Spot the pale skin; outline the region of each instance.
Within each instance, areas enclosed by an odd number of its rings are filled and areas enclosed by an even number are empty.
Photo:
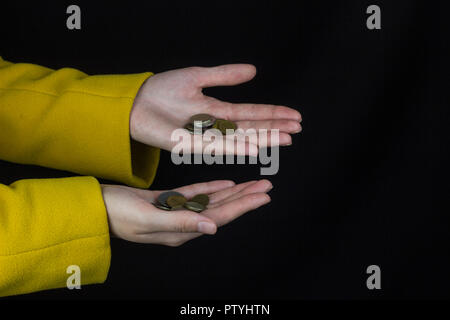
[[[256,75],[256,67],[246,64],[235,64],[208,68],[194,67],[169,71],[152,76],[142,85],[135,99],[130,116],[130,134],[133,139],[142,143],[170,151],[175,144],[170,138],[173,131],[182,127],[193,114],[206,113],[222,119],[233,120],[241,129],[278,129],[280,133],[279,138],[279,145],[292,145],[291,134],[301,132],[301,116],[299,112],[291,108],[284,106],[243,103],[233,104],[203,95],[202,89],[207,87],[236,85],[250,80]],[[220,180],[190,185],[174,189],[189,198],[197,194],[204,193],[210,195],[210,203],[207,209],[200,214],[185,210],[167,212],[151,205],[162,191],[152,191],[113,185],[101,185],[112,235],[129,241],[177,246],[205,234],[215,234],[218,228],[246,213],[270,202],[269,192],[273,186],[268,180],[252,181],[239,184],[226,180]],[[245,144],[245,154],[257,155],[259,146],[246,141],[238,142]],[[233,149],[223,151],[236,153]]]

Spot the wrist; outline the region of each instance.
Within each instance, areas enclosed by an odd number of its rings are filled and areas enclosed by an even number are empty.
[[[147,78],[142,84],[135,97],[130,113],[130,121],[129,125],[130,131],[130,137],[134,140],[141,141],[140,136],[141,136],[142,128],[143,127],[141,123],[143,118],[144,106],[144,88],[149,78]]]
[[[104,184],[100,184],[103,200],[105,206],[107,219],[109,229],[110,237],[116,237],[115,232],[114,234],[112,223],[112,219],[110,211],[111,210],[109,200],[110,195],[109,194],[110,188],[109,186]]]

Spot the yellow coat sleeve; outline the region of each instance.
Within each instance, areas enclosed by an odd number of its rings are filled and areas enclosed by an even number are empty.
[[[0,296],[14,295],[55,288],[65,287],[71,274],[67,274],[67,268],[72,265],[79,266],[81,273],[81,283],[85,284],[105,282],[110,264],[110,255],[109,234],[106,210],[103,201],[100,186],[94,177],[74,177],[58,179],[34,179],[17,181],[9,186],[0,185]]]
[[[148,187],[154,178],[160,150],[129,141],[129,115],[135,95],[142,84],[151,74],[89,76],[77,70],[66,68],[57,71],[31,64],[6,62],[0,58],[0,159],[19,163],[46,166],[119,181],[137,187]],[[69,276],[66,271],[70,265],[80,266],[82,284],[103,282],[107,277],[110,261],[110,250],[107,215],[98,181],[92,177],[75,177],[60,179],[20,180],[9,186],[0,185],[0,296],[19,294],[54,288],[64,287]]]
[[[145,146],[130,139],[129,128],[129,115],[136,95],[143,82],[153,74],[149,73],[122,75],[103,75],[89,76],[75,69],[65,68],[56,71],[36,65],[24,63],[11,63],[0,59],[0,159],[18,163],[39,165],[119,181],[132,186],[147,188],[154,178],[159,158],[159,149]]]

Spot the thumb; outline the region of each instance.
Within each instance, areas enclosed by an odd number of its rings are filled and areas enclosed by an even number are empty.
[[[153,225],[157,226],[158,231],[169,232],[194,233],[215,234],[217,230],[217,226],[214,221],[207,217],[187,210],[175,210],[177,211],[165,212],[158,212],[153,218]]]
[[[246,82],[252,79],[256,74],[256,67],[250,64],[229,64],[219,66],[206,68],[204,67],[199,67],[197,70],[197,76],[199,81],[199,85],[201,88],[217,86],[228,86],[235,85]]]

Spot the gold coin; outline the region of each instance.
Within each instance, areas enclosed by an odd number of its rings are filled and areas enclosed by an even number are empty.
[[[172,209],[176,207],[183,206],[184,204],[187,200],[184,196],[176,195],[172,195],[168,197],[166,201],[166,204],[172,208]]]
[[[205,194],[199,194],[195,196],[189,201],[194,202],[196,202],[203,205],[205,208],[209,203],[209,196]]]
[[[223,135],[226,135],[227,133],[227,129],[237,130],[237,126],[234,122],[227,120],[221,119],[217,119],[213,126],[213,128],[220,130]]]
[[[187,209],[198,213],[203,211],[205,208],[206,207],[199,203],[191,201],[187,201],[186,203],[185,201],[184,207]]]
[[[175,191],[167,191],[162,193],[158,196],[157,200],[159,204],[164,206],[168,207],[168,205],[166,202],[166,200],[171,196],[175,196],[173,195],[180,196],[184,196],[180,193]]]

